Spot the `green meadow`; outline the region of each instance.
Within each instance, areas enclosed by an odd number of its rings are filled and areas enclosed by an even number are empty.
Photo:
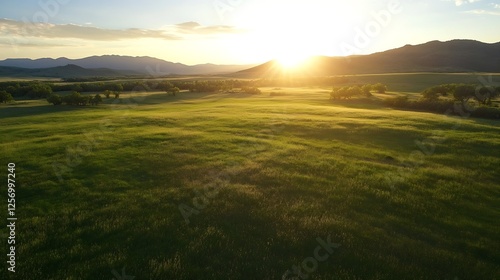
[[[263,94],[221,93],[212,94],[182,92],[174,96],[159,92],[122,94],[119,100],[107,99],[99,106],[78,107],[49,105],[46,101],[19,101],[13,105],[0,105],[0,121],[2,176],[7,178],[7,163],[16,164],[16,273],[9,273],[4,260],[0,273],[10,279],[130,279],[227,279],[451,279],[500,279],[500,187],[500,121],[455,117],[436,114],[388,109],[374,98],[332,102],[328,99],[331,88],[305,87],[301,88],[261,88]],[[394,87],[401,91],[418,89],[413,83]],[[9,235],[6,226],[1,226],[2,241]],[[2,219],[6,222],[7,212],[2,210]],[[1,196],[7,200],[6,185]],[[372,82],[365,75],[360,82]],[[9,247],[3,242],[4,253]]]

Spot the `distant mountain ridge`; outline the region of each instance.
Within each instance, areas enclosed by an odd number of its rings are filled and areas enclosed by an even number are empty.
[[[408,45],[395,49],[368,55],[359,55],[347,57],[328,57],[322,56],[314,57],[294,73],[320,76],[331,75],[360,74],[398,73],[409,72],[500,72],[500,42],[490,44],[472,40],[453,40],[448,42],[434,41],[418,45]],[[233,76],[249,77],[278,76],[285,74],[277,61],[270,61],[255,67],[237,72]]]
[[[434,41],[418,45],[408,45],[398,48],[368,55],[358,55],[346,57],[333,57],[319,56],[312,58],[299,69],[293,71],[294,74],[318,76],[415,72],[493,72],[500,73],[500,42],[490,44],[472,40],[453,40],[448,42]],[[145,56],[139,57],[111,55],[94,56],[78,59],[59,58],[23,59],[7,59],[0,62],[0,76],[17,77],[27,76],[44,77],[112,77],[132,75],[164,76],[169,75],[209,75],[222,74],[229,77],[240,78],[269,78],[289,75],[291,71],[285,71],[277,61],[269,61],[258,66],[250,65],[226,65],[204,64],[190,66],[180,63],[175,63],[156,58]]]
[[[64,66],[59,66],[47,68],[25,68],[6,66],[0,66],[0,76],[5,77],[40,77],[63,78],[79,78],[102,77],[118,77],[132,75],[137,75],[137,73],[123,70],[114,70],[105,68],[91,69],[87,69],[73,64],[69,64]]]
[[[181,75],[208,74],[230,73],[245,69],[253,65],[226,65],[204,64],[189,66],[184,64],[171,62],[147,56],[139,57],[111,55],[104,55],[102,56],[93,56],[80,59],[70,59],[63,57],[55,59],[51,58],[31,59],[7,59],[0,62],[0,66],[33,69],[38,69],[58,67],[69,65],[74,65],[88,69],[95,69],[104,68],[114,70],[134,72],[137,74],[143,74],[157,76],[172,75],[176,74]]]

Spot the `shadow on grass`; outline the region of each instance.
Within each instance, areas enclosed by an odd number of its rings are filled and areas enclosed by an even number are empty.
[[[86,107],[72,106],[56,106],[48,104],[47,105],[21,106],[23,107],[16,106],[0,107],[0,118],[10,118],[30,116],[46,114],[54,113],[71,111],[80,110],[86,109]]]

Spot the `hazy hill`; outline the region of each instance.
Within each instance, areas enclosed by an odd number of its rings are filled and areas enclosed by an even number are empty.
[[[489,44],[471,40],[455,40],[446,42],[434,41],[419,45],[407,45],[403,47],[369,55],[342,57],[314,57],[299,70],[295,71],[300,74],[321,75],[360,74],[406,72],[500,72],[500,43]],[[234,76],[250,76],[255,77],[276,75],[278,76],[286,74],[276,61],[270,61],[261,65],[235,73]]]
[[[0,62],[0,66],[17,67],[22,68],[37,69],[57,67],[65,66],[70,64],[79,66],[83,68],[91,69],[104,68],[118,70],[132,71],[141,74],[153,75],[157,76],[175,74],[185,75],[196,74],[206,74],[229,73],[241,70],[252,66],[250,65],[226,65],[204,64],[189,66],[184,64],[171,62],[151,57],[138,57],[111,55],[106,55],[102,56],[93,56],[80,59],[69,59],[64,57],[55,59],[50,58],[34,59],[7,59]]]
[[[95,69],[87,69],[73,64],[69,64],[64,66],[59,66],[47,68],[37,68],[33,69],[16,67],[4,66],[0,66],[0,76],[7,77],[52,77],[63,78],[86,77],[115,77],[133,74],[132,72],[128,71],[122,71],[103,68]]]

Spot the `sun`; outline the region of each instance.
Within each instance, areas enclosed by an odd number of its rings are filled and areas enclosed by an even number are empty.
[[[293,69],[300,68],[307,60],[309,58],[307,54],[291,53],[284,53],[286,54],[279,55],[276,59],[280,66],[285,69]]]

